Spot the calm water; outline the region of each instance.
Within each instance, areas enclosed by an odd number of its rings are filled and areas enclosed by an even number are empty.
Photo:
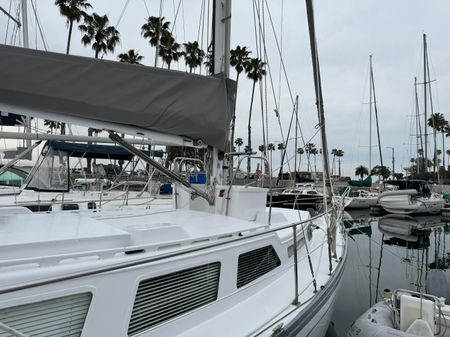
[[[450,283],[446,284],[446,276],[450,277],[449,263],[450,259],[450,226],[445,222],[441,222],[440,216],[436,217],[417,216],[413,218],[403,219],[388,217],[371,217],[368,212],[348,212],[350,221],[345,224],[360,228],[350,232],[347,262],[342,287],[338,294],[336,308],[333,318],[334,330],[327,335],[344,337],[352,322],[373,304],[381,300],[385,288],[397,289],[402,288],[426,292],[450,299]]]

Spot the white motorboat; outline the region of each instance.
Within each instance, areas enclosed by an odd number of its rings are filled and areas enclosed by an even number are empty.
[[[379,194],[374,192],[366,191],[368,190],[358,189],[360,190],[353,191],[347,196],[341,197],[343,196],[336,196],[335,198],[339,199],[343,199],[345,209],[366,209],[376,205],[378,202],[378,198]]]
[[[415,337],[419,336],[426,337],[441,336],[446,337],[450,336],[450,306],[445,304],[445,299],[426,294],[415,292],[408,290],[398,290],[392,293],[388,288],[385,292],[384,301],[378,303],[373,306],[357,319],[352,325],[347,334],[348,337],[367,337],[384,336]]]
[[[445,200],[435,193],[431,193],[430,196],[418,196],[417,190],[413,189],[409,189],[407,190],[385,191],[380,194],[378,200],[379,204],[388,212],[398,214],[436,214],[440,212],[441,208],[443,208],[445,204]]]
[[[346,236],[341,226],[342,208],[338,205],[313,218],[306,211],[266,208],[267,189],[244,186],[224,185],[223,152],[234,104],[235,86],[222,76],[205,77],[194,74],[18,48],[0,46],[0,72],[4,80],[0,84],[0,109],[109,130],[111,139],[173,180],[175,208],[170,210],[134,209],[109,209],[66,212],[33,213],[28,209],[20,206],[0,208],[0,336],[131,336],[302,336],[323,337],[327,330],[342,277],[346,255]],[[206,184],[193,184],[163,166],[116,134],[123,133],[150,139],[159,144],[207,148],[208,168]],[[215,23],[222,32],[229,31],[229,2],[215,5]],[[215,34],[215,52],[217,69],[221,69],[223,59],[228,60],[226,40]]]

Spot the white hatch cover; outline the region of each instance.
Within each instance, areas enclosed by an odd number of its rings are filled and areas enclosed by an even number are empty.
[[[129,233],[111,226],[100,221],[73,213],[59,213],[35,214],[20,214],[0,215],[0,260],[17,259],[30,257],[34,257],[91,251],[113,248],[123,247],[129,245],[130,239]]]

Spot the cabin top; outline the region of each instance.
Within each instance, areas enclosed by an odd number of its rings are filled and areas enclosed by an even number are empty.
[[[56,265],[88,258],[105,259],[117,257],[139,252],[157,255],[179,249],[240,236],[267,228],[264,222],[264,214],[260,214],[255,221],[247,221],[215,214],[186,210],[139,210],[127,211],[104,211],[88,215],[83,213],[61,212],[34,214],[23,212],[0,214],[0,269],[7,267],[28,265],[43,266]],[[274,214],[273,221],[274,225],[297,221],[287,217],[282,213]],[[283,240],[283,232],[292,232],[288,229],[280,232],[279,237]]]

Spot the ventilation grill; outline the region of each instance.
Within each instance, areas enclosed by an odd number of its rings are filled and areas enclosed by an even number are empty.
[[[76,337],[80,337],[92,297],[92,293],[83,293],[39,302],[0,309],[0,322],[11,328],[12,328],[25,335],[31,337],[48,337],[53,336]],[[0,337],[10,337],[12,335],[0,329]]]
[[[239,288],[251,282],[261,276],[269,272],[277,267],[281,264],[280,260],[272,246],[266,246],[240,255],[238,263],[237,286]]]
[[[134,304],[128,331],[129,336],[134,335],[172,318],[190,311],[211,302],[217,300],[220,272],[220,262],[216,262],[210,264],[204,265],[141,281],[138,288]]]

